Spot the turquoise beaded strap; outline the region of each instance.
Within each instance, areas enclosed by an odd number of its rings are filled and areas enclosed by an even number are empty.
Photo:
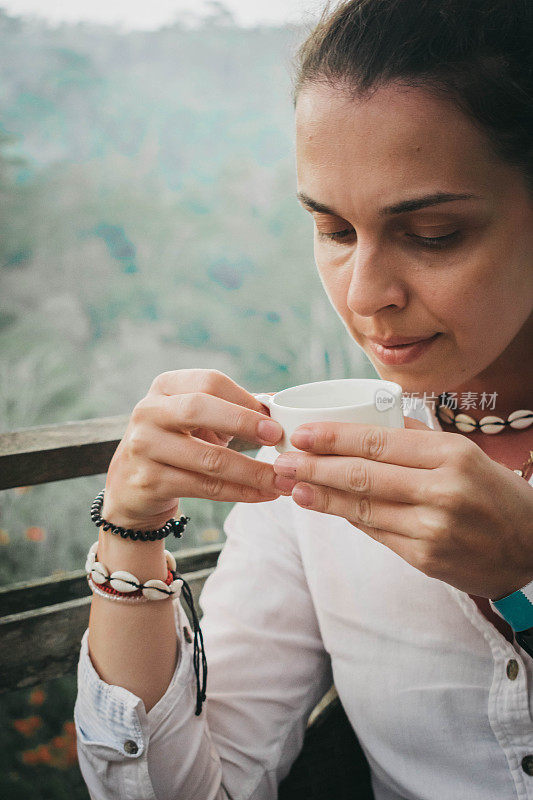
[[[533,627],[533,581],[511,594],[499,600],[491,600],[491,604],[495,607],[515,631],[523,631]]]

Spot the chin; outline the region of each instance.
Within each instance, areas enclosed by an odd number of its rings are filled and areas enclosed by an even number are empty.
[[[442,375],[438,375],[433,378],[431,375],[421,375],[409,374],[405,371],[401,372],[400,371],[388,370],[381,365],[374,365],[376,371],[381,379],[397,383],[402,387],[403,393],[409,395],[418,393],[417,397],[423,399],[425,392],[428,397],[430,394],[438,395],[445,391],[452,391],[449,385],[443,383]]]

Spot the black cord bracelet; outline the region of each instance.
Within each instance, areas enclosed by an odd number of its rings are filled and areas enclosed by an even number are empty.
[[[97,527],[103,526],[103,531],[110,531],[114,534],[119,535],[123,538],[129,538],[133,540],[148,541],[160,540],[173,533],[176,538],[181,538],[182,532],[190,518],[182,514],[179,519],[170,518],[160,529],[145,531],[129,529],[114,525],[101,517],[101,511],[103,504],[105,489],[103,489],[96,497],[92,503],[90,512],[91,518]]]

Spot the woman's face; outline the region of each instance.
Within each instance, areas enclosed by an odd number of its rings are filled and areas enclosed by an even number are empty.
[[[490,366],[516,338],[519,331],[532,323],[533,295],[533,204],[521,173],[494,155],[482,132],[448,100],[433,97],[427,90],[388,84],[366,100],[354,100],[339,89],[308,84],[299,95],[296,111],[296,138],[298,189],[301,201],[315,219],[315,259],[324,288],[352,338],[363,348],[382,378],[399,382],[405,391],[441,392],[463,384]],[[369,338],[425,338],[440,333],[427,350],[408,364],[384,364],[370,347]],[[418,208],[387,208],[437,194],[445,202],[423,201]],[[442,198],[447,194],[472,196],[464,199]]]

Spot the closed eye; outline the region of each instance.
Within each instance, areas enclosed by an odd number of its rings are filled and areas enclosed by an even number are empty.
[[[340,231],[328,233],[320,231],[317,231],[319,238],[322,238],[335,241],[338,241],[348,237],[350,235],[355,233],[354,229],[352,228]]]
[[[459,237],[460,231],[451,232],[453,233],[438,237],[424,237],[413,234],[409,234],[410,237],[422,246],[437,249],[443,248],[452,243]]]
[[[414,234],[407,234],[407,236],[421,246],[426,248],[441,249],[455,242],[460,235],[460,231],[456,231],[439,237],[425,237]],[[355,234],[354,228],[333,232],[316,231],[319,238],[336,242],[340,242]]]

